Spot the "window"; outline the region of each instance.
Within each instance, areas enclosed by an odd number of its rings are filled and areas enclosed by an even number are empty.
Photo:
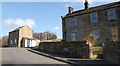
[[[66,31],[64,31],[63,36],[66,41]]]
[[[12,40],[11,39],[10,44],[12,44]]]
[[[98,38],[99,38],[99,30],[98,29],[94,29],[92,32],[95,37]]]
[[[17,40],[15,39],[14,41],[16,45],[17,41]]]
[[[30,47],[30,41],[31,40],[27,39],[27,47]]]
[[[90,15],[91,23],[93,23],[98,22],[97,15],[97,13],[91,13]]]
[[[77,19],[73,18],[71,20],[71,26],[76,26],[77,25],[76,20]]]
[[[109,20],[113,20],[117,18],[116,17],[115,9],[109,9],[108,11],[107,9],[108,15]]]
[[[118,27],[111,27],[112,40],[114,41],[118,41]]]
[[[76,39],[76,32],[73,32],[72,35],[72,41],[75,41]]]

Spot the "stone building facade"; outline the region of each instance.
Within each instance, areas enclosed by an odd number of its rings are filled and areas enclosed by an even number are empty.
[[[23,37],[32,38],[33,38],[33,34],[31,29],[26,25],[23,26],[18,28],[17,28],[14,30],[10,32],[9,33],[9,37],[8,42],[9,46],[20,47],[21,47],[22,43],[22,41]]]
[[[103,42],[106,41],[119,41],[120,39],[120,34],[118,33],[120,28],[119,25],[120,27],[120,2],[113,2],[115,3],[106,4],[94,7],[86,8],[82,10],[75,11],[74,12],[72,7],[69,7],[69,13],[64,16],[61,16],[62,20],[63,40],[70,41],[83,41],[88,39],[85,39],[91,35],[93,35],[95,38],[97,42],[97,44],[102,45]]]

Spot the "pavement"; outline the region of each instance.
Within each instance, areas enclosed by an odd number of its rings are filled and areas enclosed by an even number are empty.
[[[59,54],[52,53],[39,51],[40,50],[34,50],[29,48],[0,48],[1,49],[2,49],[2,55],[1,53],[2,57],[2,61],[1,59],[2,63],[2,66],[51,66],[49,65],[56,66],[67,66],[65,65],[69,66],[73,65],[77,66],[75,65],[82,66],[88,66],[93,65],[91,66],[96,66],[96,64],[102,64],[102,66],[106,66],[106,64],[109,64],[100,60],[96,60],[84,59],[77,58],[65,57]],[[113,66],[115,66],[114,64]]]
[[[2,57],[2,64],[68,64],[51,58],[49,58],[45,56],[36,54],[32,52],[30,52],[26,49],[28,48],[2,48],[2,55],[1,53]]]
[[[107,62],[100,59],[93,60],[87,59],[76,58],[68,57],[64,57],[59,54],[57,54],[49,52],[42,51],[38,50],[28,49],[28,51],[30,51],[34,53],[48,57],[53,59],[67,63],[73,65],[77,65],[81,64],[86,65],[91,65],[89,64],[93,65],[97,65],[95,64],[99,65],[103,64],[102,65],[110,64],[111,66],[112,63]],[[113,64],[113,66],[114,66],[114,65]]]
[[[67,61],[67,58],[61,58],[57,56],[54,55],[54,56],[49,53],[50,54],[41,52],[35,50],[29,49],[28,50],[28,51],[41,55],[45,56],[46,57],[52,58],[53,59],[63,62],[74,65],[76,63]]]

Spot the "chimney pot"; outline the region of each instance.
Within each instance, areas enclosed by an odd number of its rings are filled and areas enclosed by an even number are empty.
[[[73,8],[72,7],[68,7],[69,13],[72,13],[73,12]]]
[[[88,6],[89,4],[87,0],[85,0],[85,4],[84,2],[85,9],[88,9]]]

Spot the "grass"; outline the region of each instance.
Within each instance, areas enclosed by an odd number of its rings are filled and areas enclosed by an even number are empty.
[[[92,48],[94,49],[92,50],[97,51],[103,51],[103,47],[101,46],[97,46]]]
[[[58,42],[62,40],[63,39],[55,39],[53,40],[45,40],[40,42]]]

